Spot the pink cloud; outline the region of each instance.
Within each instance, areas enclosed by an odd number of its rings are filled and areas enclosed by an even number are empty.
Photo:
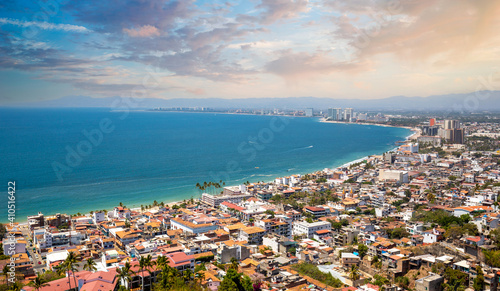
[[[204,90],[200,88],[196,88],[192,89],[186,89],[186,93],[187,92],[194,95],[202,95],[206,94],[205,90]]]
[[[160,35],[160,31],[154,26],[148,25],[144,25],[144,26],[134,29],[130,29],[124,28],[123,31],[129,35],[131,37],[149,37],[158,36]]]
[[[315,77],[318,75],[327,75],[336,72],[343,72],[356,73],[367,69],[372,65],[368,62],[342,62],[333,58],[323,51],[317,51],[313,53],[303,52],[295,52],[291,50],[285,50],[279,52],[278,58],[266,64],[265,68],[267,72],[280,76],[289,81],[297,81],[303,79],[310,79]]]

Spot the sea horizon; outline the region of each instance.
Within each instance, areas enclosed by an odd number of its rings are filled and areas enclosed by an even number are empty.
[[[45,215],[60,213],[74,214],[113,208],[121,202],[131,208],[152,204],[154,200],[165,203],[200,197],[201,192],[196,190],[195,183],[224,180],[227,186],[260,181],[268,182],[285,175],[304,174],[328,168],[334,168],[370,155],[381,154],[395,148],[395,141],[406,139],[412,132],[406,128],[371,125],[322,123],[318,118],[304,118],[214,113],[195,113],[140,111],[118,112],[103,108],[0,108],[2,112],[0,119],[5,126],[0,127],[0,137],[8,142],[1,161],[7,171],[2,174],[2,182],[16,181],[17,187],[16,222],[25,222],[28,215],[35,215],[40,211]],[[72,150],[76,152],[83,140],[93,146],[90,154],[81,157],[79,165],[67,165],[65,159]],[[102,142],[95,144],[85,135],[102,129]],[[14,156],[20,152],[26,153],[24,158]],[[6,222],[7,217],[2,216],[2,222]]]

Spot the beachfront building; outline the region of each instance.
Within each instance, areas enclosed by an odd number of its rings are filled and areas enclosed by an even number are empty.
[[[28,224],[30,228],[30,230],[32,230],[36,227],[43,227],[45,223],[44,216],[40,211],[38,214],[39,215],[29,216],[27,218]]]
[[[328,111],[328,119],[330,120],[337,121],[342,119],[342,109],[340,108],[329,108]]]
[[[118,219],[130,219],[131,215],[131,211],[129,209],[119,206],[120,207],[115,207],[112,213],[112,217]]]
[[[104,212],[105,211],[97,211],[92,213],[92,219],[95,224],[99,224],[101,222],[106,221],[106,216]]]
[[[180,229],[184,231],[189,233],[198,234],[216,230],[218,229],[218,226],[214,224],[209,223],[201,224],[196,224],[192,222],[187,221],[180,218],[174,218],[170,220],[171,225],[171,229],[176,230],[176,229]]]
[[[352,121],[353,117],[353,113],[354,113],[352,108],[345,108],[344,111],[344,117],[343,119],[348,122]]]
[[[305,221],[297,221],[293,223],[293,235],[304,235],[308,237],[308,238],[312,238],[316,231],[321,230],[328,229],[326,230],[331,230],[331,226],[330,222],[326,221],[321,221],[310,223],[309,223]]]

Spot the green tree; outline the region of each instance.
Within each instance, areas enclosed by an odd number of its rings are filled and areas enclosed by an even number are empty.
[[[230,268],[227,272],[225,278],[224,276],[224,280],[227,279],[228,279],[234,282],[237,287],[237,289],[232,289],[234,290],[238,290],[243,291],[243,289],[241,279],[242,274],[237,272],[237,270]]]
[[[459,238],[463,235],[463,230],[461,227],[457,226],[456,227],[452,227],[448,228],[444,234],[445,238],[450,238],[454,240],[458,239]]]
[[[77,270],[76,266],[77,266],[80,261],[80,257],[73,252],[69,252],[66,259],[63,264],[64,264],[67,271],[72,273],[73,278],[75,287],[78,291],[78,287],[76,281],[76,277],[75,273]]]
[[[458,270],[455,270],[449,267],[445,269],[444,276],[447,282],[447,283],[443,285],[446,291],[454,291],[465,290],[464,286],[468,286],[468,275]]]
[[[230,261],[231,262],[231,266],[230,267],[235,270],[237,271],[239,267],[239,263],[237,259],[234,257],[232,257]]]
[[[359,279],[360,279],[361,275],[360,274],[359,269],[357,265],[353,264],[350,269],[349,276],[349,277],[353,282],[353,283]]]
[[[116,269],[117,273],[117,277],[119,281],[119,284],[123,284],[121,283],[124,282],[126,286],[130,286],[130,281],[131,283],[132,278],[130,274],[130,265],[127,261],[127,263],[124,267]],[[128,263],[128,268],[127,266]]]
[[[464,214],[460,216],[460,218],[463,222],[465,224],[469,223],[471,219],[471,218],[469,214]]]
[[[35,290],[39,290],[43,287],[48,286],[47,282],[46,284],[46,280],[41,274],[37,274],[37,277],[31,282],[28,285],[35,288]]]
[[[250,277],[246,275],[244,275],[241,280],[241,282],[243,290],[248,291],[253,291],[253,286],[252,281]]]
[[[83,269],[92,272],[97,270],[96,265],[96,263],[93,258],[88,258],[85,263]]]
[[[238,287],[235,282],[230,279],[226,278],[224,278],[221,283],[222,284],[218,287],[218,291],[233,291],[238,290]]]
[[[195,268],[194,272],[196,273],[200,271],[206,271],[206,268],[205,263],[201,263],[201,264],[195,266]]]
[[[473,289],[476,291],[483,291],[484,289],[485,282],[484,278],[484,274],[479,264],[478,264],[476,268],[477,275],[475,279],[473,281]]]
[[[408,237],[409,235],[409,234],[405,228],[399,227],[400,228],[389,229],[385,229],[387,233],[390,237],[392,239],[400,239],[404,237]]]
[[[409,284],[409,280],[408,277],[404,276],[400,276],[395,279],[395,281],[398,285],[400,287],[404,289],[408,289]]]
[[[141,273],[142,280],[141,283],[141,290],[144,290],[144,270],[145,270],[149,269],[152,265],[152,259],[151,255],[149,255],[146,257],[141,256],[139,260],[139,270]]]
[[[368,251],[368,247],[365,245],[360,243],[359,245],[358,243],[358,252],[361,259],[363,259],[365,255],[366,255]]]
[[[386,284],[390,282],[389,281],[386,277],[384,277],[378,274],[376,274],[373,276],[374,282],[373,284],[378,286],[381,287]]]

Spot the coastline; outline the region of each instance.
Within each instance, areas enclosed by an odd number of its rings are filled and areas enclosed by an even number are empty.
[[[300,174],[304,175],[310,173],[321,171],[326,168],[332,169],[336,169],[344,167],[348,167],[350,165],[367,159],[370,156],[364,156],[360,158],[357,157],[346,162],[341,162],[338,164],[331,167],[323,167],[320,169],[305,169],[303,173],[298,172],[293,174]],[[169,206],[183,202],[183,200],[188,200],[192,197],[197,201],[200,197],[202,195],[195,190],[193,190],[190,194],[185,196],[185,199],[181,200],[180,197],[172,197],[172,199],[158,199],[158,202],[162,202]],[[131,205],[125,202],[125,203],[128,208],[140,211],[140,206],[143,202],[145,206],[146,205],[152,204],[152,201],[143,201],[137,202],[137,201]],[[406,127],[399,127],[411,130],[413,134],[407,135],[406,140],[414,138],[419,134],[419,130],[417,129]],[[345,124],[373,125],[385,127],[393,127],[397,128],[398,126],[385,125],[381,124],[361,123],[347,123]],[[67,212],[63,209],[59,209],[51,213],[47,213],[44,215],[48,216],[52,215],[56,213],[62,213],[73,214]],[[27,217],[23,217],[15,220],[20,224],[27,224]],[[344,123],[346,122],[342,122],[326,121],[320,119],[319,122],[332,123]],[[82,212],[82,215],[89,215],[90,211],[88,210],[86,211]],[[114,209],[109,207],[102,207],[108,211]],[[394,148],[383,151],[383,153],[388,152],[394,150]],[[275,179],[269,179],[266,183],[273,181]],[[284,174],[278,174],[276,175],[272,175],[278,177]],[[115,206],[119,205],[117,200],[115,205]],[[290,175],[293,173],[285,174],[286,175]],[[372,155],[376,155],[380,153],[376,153]],[[114,203],[112,200],[110,204]],[[36,213],[31,214],[35,215]],[[74,212],[75,210],[71,211]]]
[[[406,137],[405,141],[412,140],[410,139],[415,139],[420,136],[421,136],[421,129],[417,128],[418,127],[398,126],[391,125],[385,124],[376,123],[362,122],[350,122],[340,121],[326,120],[325,118],[321,118],[319,122],[326,123],[347,124],[368,125],[386,127],[399,128],[403,128],[411,130],[413,133],[410,135]]]

